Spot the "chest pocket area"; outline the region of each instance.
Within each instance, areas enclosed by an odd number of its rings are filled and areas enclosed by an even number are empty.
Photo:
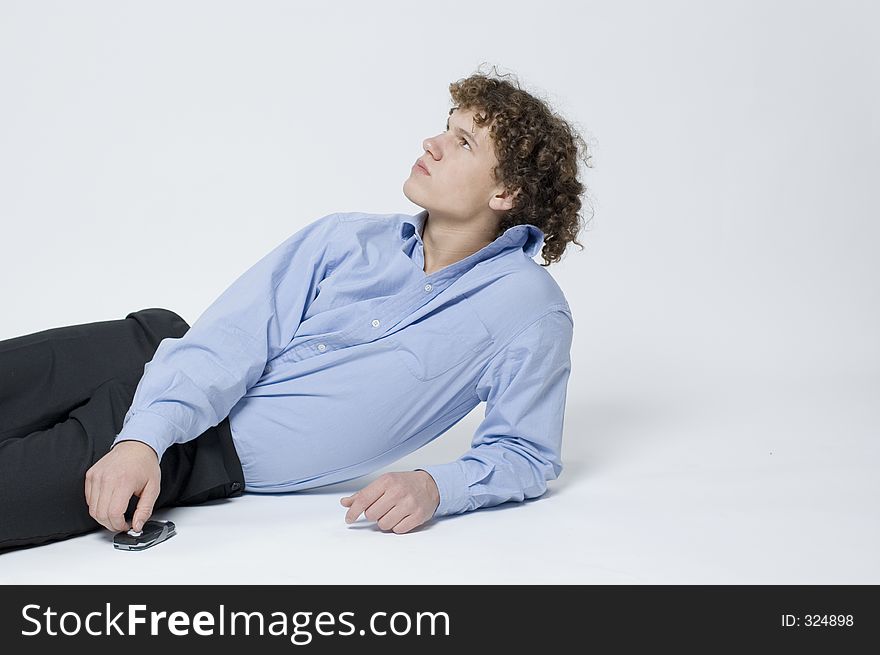
[[[415,378],[422,381],[431,380],[469,361],[473,361],[493,343],[493,338],[479,317],[469,306],[466,299],[462,299],[456,306],[443,309],[422,318],[386,338],[394,348],[394,352]]]

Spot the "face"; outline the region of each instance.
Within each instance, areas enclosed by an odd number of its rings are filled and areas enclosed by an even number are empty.
[[[404,184],[403,191],[407,198],[415,204],[429,210],[430,216],[441,215],[447,219],[464,222],[471,221],[476,216],[492,218],[496,212],[509,208],[504,201],[494,197],[504,191],[494,178],[493,169],[498,163],[488,131],[489,126],[477,127],[473,121],[476,111],[455,109],[449,117],[445,130],[423,142],[424,153],[419,159],[428,168],[429,176],[414,167]]]

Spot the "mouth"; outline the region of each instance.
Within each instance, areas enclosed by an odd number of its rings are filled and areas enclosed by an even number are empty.
[[[430,173],[420,161],[416,161],[413,167],[413,170],[422,174],[426,175],[430,175]]]

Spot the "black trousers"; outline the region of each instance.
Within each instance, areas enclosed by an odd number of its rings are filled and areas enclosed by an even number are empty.
[[[109,451],[131,403],[145,367],[164,338],[180,338],[190,327],[180,316],[166,309],[151,308],[133,312],[123,319],[54,328],[0,342],[0,551],[57,541],[104,528],[90,516],[85,497],[85,475],[88,469]],[[193,505],[216,499],[243,495],[244,475],[232,441],[228,417],[193,440],[167,448],[160,462],[161,490],[153,509],[169,506]],[[132,496],[125,518],[130,522],[139,498]]]

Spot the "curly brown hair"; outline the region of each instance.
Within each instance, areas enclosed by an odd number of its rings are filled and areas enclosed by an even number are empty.
[[[551,110],[545,101],[524,90],[514,76],[513,84],[501,78],[512,75],[498,75],[494,65],[495,77],[479,72],[450,84],[449,91],[455,107],[449,110],[450,116],[455,109],[475,110],[474,122],[480,127],[488,125],[499,165],[493,169],[494,178],[512,193],[519,188],[512,207],[503,214],[496,238],[509,228],[521,224],[533,224],[546,234],[542,251],[543,267],[559,261],[569,242],[585,248],[576,238],[584,224],[579,213],[582,207],[581,197],[587,190],[578,178],[578,159],[592,169],[592,156],[585,141],[566,120]]]

